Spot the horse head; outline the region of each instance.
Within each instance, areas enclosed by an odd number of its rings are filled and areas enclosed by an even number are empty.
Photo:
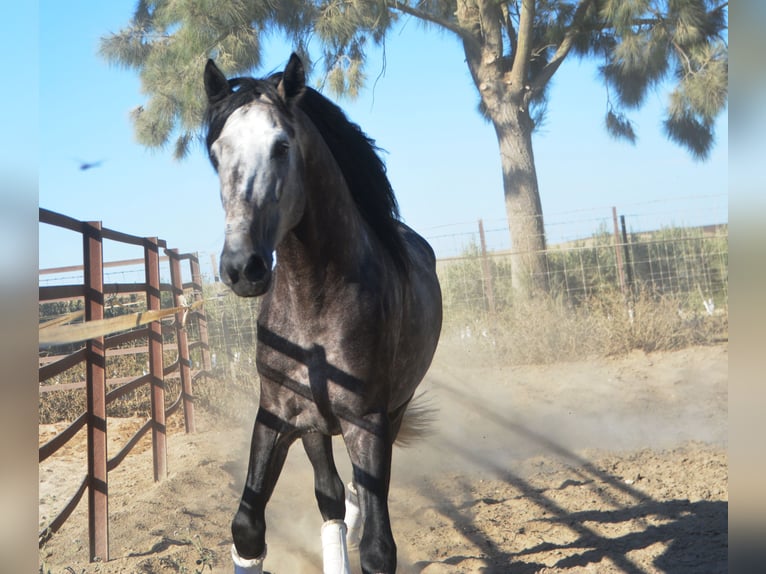
[[[260,296],[270,288],[275,250],[288,231],[300,221],[305,207],[305,201],[300,170],[302,159],[293,122],[293,107],[305,90],[305,73],[301,60],[293,53],[283,73],[264,80],[237,78],[228,80],[212,60],[208,60],[204,74],[204,83],[208,101],[207,116],[207,148],[210,159],[219,176],[221,197],[225,213],[225,240],[220,261],[220,273],[224,282],[239,296]]]

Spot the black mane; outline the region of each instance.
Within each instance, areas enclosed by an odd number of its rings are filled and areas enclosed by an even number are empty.
[[[399,227],[400,216],[397,201],[386,173],[386,167],[379,155],[375,142],[364,133],[358,125],[350,121],[339,107],[314,89],[306,87],[297,104],[315,126],[330,150],[342,173],[359,212],[389,252],[400,271],[406,269],[408,260],[406,248]],[[263,95],[280,107],[282,112],[290,115],[290,109],[279,95],[277,87],[283,74],[277,73],[265,79],[237,78],[228,80],[233,92],[223,100],[210,105],[206,114],[206,122],[208,129],[206,140],[208,152],[213,142],[218,138],[228,116],[236,109]]]

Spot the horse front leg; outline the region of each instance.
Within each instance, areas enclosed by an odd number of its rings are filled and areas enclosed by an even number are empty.
[[[266,553],[265,533],[266,535],[265,507],[272,494],[278,478],[283,466],[291,443],[295,440],[295,435],[287,425],[267,410],[260,407],[257,414],[252,436],[250,456],[245,486],[239,506],[231,525],[233,539],[232,556],[235,566],[235,574],[261,574]]]
[[[341,423],[343,436],[353,468],[353,479],[357,492],[363,520],[363,531],[359,547],[362,570],[364,574],[394,574],[397,565],[396,547],[391,529],[388,502],[392,452],[392,442],[390,425],[387,415],[375,413],[366,416],[355,422],[346,420]]]
[[[332,441],[331,436],[313,432],[307,434],[302,437],[304,448],[313,467],[315,480],[315,496],[322,516],[324,520],[321,531],[321,535],[323,555],[323,574],[350,574],[347,544],[347,527],[344,521],[345,508],[344,485],[337,471],[332,450]]]
[[[303,445],[313,469],[315,482],[315,495],[321,515],[325,521],[343,519],[345,510],[344,503],[344,486],[336,468],[332,448],[332,440],[330,436],[315,432],[309,432],[302,437]]]

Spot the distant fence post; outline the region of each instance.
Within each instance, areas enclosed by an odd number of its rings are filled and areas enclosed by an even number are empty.
[[[185,429],[187,433],[193,433],[196,429],[194,418],[194,409],[190,359],[187,333],[184,322],[184,316],[188,311],[181,310],[176,315],[176,334],[181,384],[181,390],[184,413]],[[171,280],[174,302],[174,306],[179,307],[185,303],[183,283],[178,249],[169,249],[165,251],[169,255]]]
[[[622,257],[622,251],[620,248],[621,241],[618,224],[618,220],[616,207],[612,207],[612,211],[614,230],[614,244],[616,259],[616,264],[620,286],[623,297],[627,297],[625,280]]]
[[[625,262],[625,266],[627,278],[627,288],[633,296],[633,278],[632,265],[626,228],[625,217],[624,215],[620,215],[620,220],[622,237]]]
[[[217,283],[220,281],[218,264],[217,263],[215,255],[212,253],[210,253],[210,259],[214,277],[214,282]]]
[[[200,340],[202,344],[201,348],[202,358],[202,369],[208,373],[212,370],[208,336],[208,332],[206,314],[203,309],[198,312],[198,325]],[[192,281],[198,289],[199,297],[203,298],[202,287],[202,277],[198,257],[193,257],[190,262]]]
[[[163,350],[161,324],[158,320],[149,324],[148,333],[149,368],[151,383],[152,441],[153,448],[154,480],[159,481],[167,477],[165,400],[163,366]],[[161,291],[159,271],[159,250],[157,238],[145,238],[144,248],[146,268],[147,310],[159,310],[161,306]]]
[[[109,561],[108,536],[108,492],[105,358],[104,336],[100,336],[86,341],[86,393],[87,415],[88,472],[89,533],[90,547],[90,560]],[[102,320],[104,316],[103,270],[103,255],[101,229],[101,222],[83,223],[85,321]]]

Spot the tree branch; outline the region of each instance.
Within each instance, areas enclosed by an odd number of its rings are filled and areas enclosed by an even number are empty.
[[[579,27],[582,19],[586,11],[591,4],[593,0],[581,0],[576,9],[571,23],[562,41],[551,59],[548,63],[539,73],[531,84],[528,97],[530,98],[535,94],[542,91],[563,62],[571,50],[575,37],[580,31]]]
[[[476,39],[464,29],[455,23],[415,7],[407,3],[401,2],[398,0],[389,0],[389,4],[391,8],[400,12],[411,16],[423,21],[440,27],[457,35],[461,40],[476,43]]]
[[[580,31],[579,27],[586,10],[592,4],[593,0],[581,0],[577,7],[571,23],[562,41],[551,60],[540,72],[530,85],[528,96],[529,99],[535,94],[544,89],[545,87],[571,50],[576,34]],[[653,26],[662,22],[663,18],[658,16],[653,18],[640,18],[633,21],[633,25],[640,26],[648,25]],[[728,7],[729,2],[724,2],[714,8],[710,12],[720,11]],[[690,69],[687,55],[674,43],[674,47],[687,62],[687,68]],[[608,26],[600,26],[599,29],[603,29]]]
[[[486,63],[490,63],[499,62],[503,56],[503,45],[502,28],[504,25],[504,20],[501,9],[495,0],[477,0],[476,3],[479,13],[483,42],[483,50],[485,54],[489,54],[489,58]]]
[[[511,59],[515,55],[517,40],[517,33],[512,20],[509,8],[507,4],[502,4],[502,11],[505,21],[506,33],[509,40],[509,52]]]
[[[535,0],[523,0],[520,13],[518,32],[517,47],[513,62],[511,73],[511,82],[520,89],[526,81],[533,40],[533,35],[535,12]]]

